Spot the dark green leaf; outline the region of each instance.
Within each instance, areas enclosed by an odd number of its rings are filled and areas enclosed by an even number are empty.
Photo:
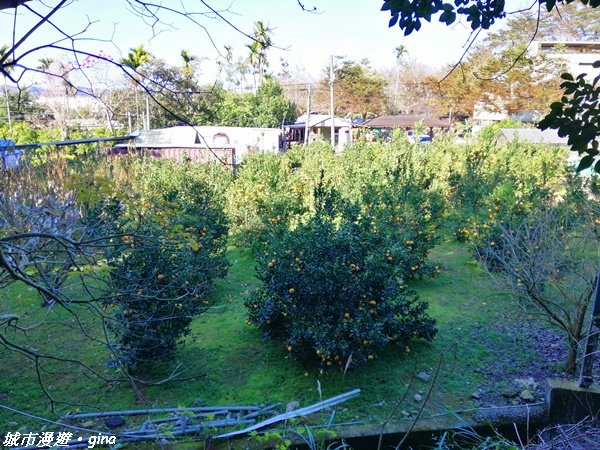
[[[562,75],[561,73],[561,78],[567,80],[569,80],[573,81],[574,79],[573,75],[569,73],[563,73]]]
[[[584,170],[589,168],[593,163],[594,161],[594,157],[590,155],[586,155],[581,159],[577,168],[577,172],[580,172]]]

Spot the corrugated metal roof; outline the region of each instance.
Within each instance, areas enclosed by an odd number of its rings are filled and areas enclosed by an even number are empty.
[[[309,127],[331,127],[331,116],[327,114],[311,114],[309,121]],[[350,127],[353,125],[347,120],[339,117],[335,117],[334,124],[337,127]],[[296,121],[293,127],[297,127],[301,125],[306,125],[307,116],[303,113]]]
[[[545,130],[541,130],[536,128],[502,128],[500,131],[500,135],[499,140],[504,140],[507,142],[511,142],[515,139],[522,142],[541,143],[564,146],[568,146],[568,138],[559,136],[556,130],[549,129]]]
[[[201,143],[197,132],[193,127],[185,126],[176,126],[174,127],[140,131],[139,135],[136,139],[136,145],[141,146],[152,144],[153,146],[184,147],[192,146]]]
[[[366,121],[363,125],[364,127],[373,128],[414,128],[418,122],[422,122],[425,127],[444,128],[449,128],[450,124],[449,122],[440,119],[436,117],[417,115],[384,115]]]

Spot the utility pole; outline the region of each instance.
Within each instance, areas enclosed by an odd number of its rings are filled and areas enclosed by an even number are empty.
[[[397,64],[396,79],[395,83],[394,100],[394,105],[395,113],[398,113],[399,108],[398,107],[398,98],[399,86],[400,68],[400,64],[398,59]]]
[[[309,140],[310,125],[309,127],[309,125],[311,112],[311,85],[309,82],[308,86],[308,90],[307,95],[308,96],[307,100],[306,121],[305,126],[304,145],[308,144]]]
[[[148,130],[150,129],[150,108],[148,96],[147,92],[145,97],[146,103],[146,118],[145,129]]]
[[[330,106],[331,128],[331,145],[333,150],[335,151],[335,127],[334,120],[335,122],[334,111],[334,81],[335,77],[334,70],[334,60],[333,55],[331,55],[330,70],[330,78],[329,82],[330,86]]]

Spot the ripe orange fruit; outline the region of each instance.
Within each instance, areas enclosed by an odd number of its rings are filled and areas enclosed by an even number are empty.
[[[346,312],[345,314],[344,312],[344,318],[349,319],[350,317],[350,313]]]
[[[372,301],[369,301],[369,305],[372,306],[376,306],[377,304],[378,303],[374,300],[370,300]]]
[[[157,276],[157,280],[160,281],[164,280],[165,277],[164,274],[158,274]]]
[[[289,292],[290,295],[294,295],[296,291],[295,290],[294,288],[290,288],[288,292]]]
[[[372,360],[374,359],[374,355],[368,355],[367,358],[368,360]]]

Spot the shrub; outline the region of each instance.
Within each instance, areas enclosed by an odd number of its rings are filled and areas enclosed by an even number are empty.
[[[208,307],[206,296],[215,277],[224,276],[227,266],[225,251],[227,228],[221,206],[210,187],[190,173],[191,167],[147,161],[133,163],[136,169],[145,168],[145,178],[137,180],[129,178],[125,186],[136,185],[136,196],[126,196],[121,192],[111,199],[107,199],[90,206],[90,220],[96,220],[102,235],[113,234],[114,238],[106,250],[109,269],[109,283],[113,293],[104,300],[104,309],[109,310],[108,327],[115,337],[114,351],[121,362],[133,370],[150,361],[174,359],[176,344],[190,331],[189,326],[193,318]]]
[[[247,156],[240,167],[234,184],[227,194],[227,213],[232,225],[232,233],[237,242],[244,245],[250,245],[256,249],[261,247],[266,234],[271,233],[280,223],[289,221],[293,216],[301,215],[307,210],[304,201],[304,184],[300,182],[294,171],[293,161],[287,156],[275,155],[253,154]]]
[[[482,218],[479,223],[472,224],[471,231],[468,237],[472,245],[470,250],[476,258],[480,259],[490,272],[494,272],[500,269],[494,256],[509,250],[503,248],[504,242],[502,229],[509,225],[514,228],[551,206],[559,205],[565,212],[569,212],[571,224],[581,223],[589,221],[588,212],[593,201],[586,195],[587,181],[571,170],[565,172],[561,192],[555,192],[552,196],[551,191],[540,188],[533,188],[524,193],[516,186],[519,182],[506,182],[498,186],[487,200],[487,217]]]
[[[591,194],[595,196],[600,196],[600,178],[597,174],[593,174],[590,178],[590,182],[589,187]]]
[[[136,236],[124,235],[125,244],[118,253],[120,257],[117,261],[111,261],[111,283],[115,292],[115,297],[109,301],[117,306],[114,321],[109,322],[109,328],[118,337],[116,349],[119,356],[128,366],[135,367],[146,362],[171,359],[174,355],[175,345],[179,339],[188,333],[191,320],[206,308],[207,302],[204,297],[209,290],[212,274],[201,271],[207,259],[199,250],[195,250],[185,238],[166,237],[163,229],[153,227],[152,222],[141,226]]]
[[[408,220],[388,221],[385,214],[376,214],[378,207],[362,207],[341,199],[337,191],[326,189],[321,182],[315,190],[315,214],[305,222],[286,232],[273,234],[264,253],[258,256],[257,275],[263,285],[246,299],[245,304],[249,312],[249,321],[259,326],[266,337],[280,340],[294,357],[303,362],[343,368],[347,363],[358,364],[374,358],[379,350],[391,343],[406,345],[411,338],[433,339],[436,333],[435,321],[426,314],[426,306],[406,284],[406,278],[426,272],[424,260],[432,238]],[[401,207],[395,217],[402,217]]]

